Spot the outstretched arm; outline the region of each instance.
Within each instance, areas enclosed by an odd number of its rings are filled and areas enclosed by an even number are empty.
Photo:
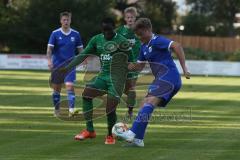
[[[139,62],[135,63],[129,63],[128,68],[130,71],[140,71],[138,72],[142,71],[145,66],[146,63],[144,62]]]
[[[179,60],[181,66],[183,70],[184,76],[188,79],[190,79],[190,72],[189,72],[185,63],[185,55],[182,47],[179,43],[175,42],[173,42],[170,47],[174,52],[177,56]]]
[[[75,56],[73,60],[66,66],[66,70],[68,70],[68,71],[72,69],[76,66],[82,63],[88,56],[89,55],[84,54],[84,51],[79,54],[80,55]]]
[[[89,42],[86,48],[82,51],[76,56],[75,55],[74,59],[64,68],[69,71],[69,70],[73,69],[76,66],[82,63],[90,54],[94,53],[95,49],[95,38],[93,37]]]

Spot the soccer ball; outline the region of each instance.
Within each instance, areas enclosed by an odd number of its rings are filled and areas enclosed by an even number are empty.
[[[128,129],[127,125],[124,123],[121,122],[117,123],[113,126],[112,131],[113,135],[116,137],[117,137],[117,135],[127,131]]]

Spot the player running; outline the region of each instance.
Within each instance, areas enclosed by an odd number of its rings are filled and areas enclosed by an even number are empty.
[[[94,129],[92,117],[93,117],[93,98],[107,94],[107,99],[106,110],[108,126],[108,134],[105,140],[105,144],[115,144],[115,140],[112,135],[112,128],[115,123],[117,118],[116,111],[116,107],[118,104],[121,96],[123,92],[126,79],[128,71],[128,56],[132,56],[131,51],[130,45],[126,38],[114,32],[115,24],[111,18],[107,18],[102,21],[101,25],[102,29],[102,33],[95,36],[90,40],[87,46],[81,54],[75,57],[71,63],[67,66],[67,70],[72,68],[83,62],[85,58],[91,54],[99,57],[101,65],[101,69],[97,76],[88,84],[86,86],[82,94],[83,105],[83,111],[86,122],[86,127],[88,127],[74,137],[77,140],[83,140],[96,137],[96,133]]]
[[[60,95],[62,86],[62,82],[58,80],[58,78],[55,71],[56,69],[67,64],[69,60],[70,60],[74,57],[76,53],[76,48],[79,53],[83,50],[83,46],[79,32],[76,31],[70,28],[71,20],[71,13],[69,12],[64,12],[60,13],[60,18],[61,28],[58,29],[53,31],[49,39],[47,50],[48,66],[51,72],[51,78],[50,80],[53,91],[52,98],[55,109],[54,114],[56,117],[59,113]],[[74,111],[75,97],[74,86],[74,82],[76,79],[76,72],[74,68],[68,75],[66,75],[64,82],[66,87],[68,100],[69,109],[69,113],[73,113]]]
[[[131,70],[142,70],[147,62],[149,63],[153,74],[155,78],[153,82],[150,85],[147,94],[135,120],[132,126],[128,131],[120,133],[116,133],[116,135],[129,142],[132,142],[131,145],[141,147],[145,146],[143,141],[146,128],[151,115],[155,107],[160,106],[165,107],[175,94],[180,90],[181,86],[181,78],[176,66],[171,56],[171,49],[175,52],[178,58],[185,76],[188,80],[190,78],[190,74],[185,64],[185,59],[184,52],[182,48],[179,43],[170,40],[161,36],[152,33],[152,27],[150,19],[146,18],[141,18],[136,21],[134,29],[135,32],[142,42],[141,51],[136,64],[131,63],[128,67]]]
[[[126,38],[128,39],[132,48],[133,56],[133,62],[136,62],[140,50],[141,44],[140,40],[136,37],[134,32],[133,29],[134,24],[136,20],[137,15],[137,11],[135,7],[129,7],[124,10],[124,19],[126,23],[126,25],[123,25],[117,28],[116,31],[118,33],[122,35]],[[135,87],[138,75],[137,72],[129,72],[127,76],[127,80],[125,84],[125,88],[124,92],[127,96],[127,101],[128,113],[129,117],[132,117],[133,108],[136,102],[136,94]]]

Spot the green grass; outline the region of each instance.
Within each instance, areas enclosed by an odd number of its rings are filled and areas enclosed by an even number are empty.
[[[74,135],[84,128],[84,122],[66,122],[58,120],[52,116],[51,94],[51,89],[48,84],[48,79],[49,73],[40,71],[0,71],[0,160],[6,160],[15,159],[22,160],[29,159],[33,160],[38,159],[42,160],[49,159],[54,160],[84,159],[95,160],[108,159],[121,160],[125,159],[138,160],[154,159],[159,160],[227,160],[236,160],[240,159],[240,122],[240,77],[194,77],[190,80],[183,79],[183,88],[179,93],[171,102],[166,109],[156,109],[152,121],[148,127],[145,139],[145,148],[125,148],[121,146],[125,143],[119,140],[116,145],[104,145],[104,138],[106,134],[106,122],[105,117],[94,120],[96,129],[98,135],[96,139],[78,142],[73,140]],[[144,76],[139,79],[139,85],[145,85],[151,81],[150,76]],[[140,101],[146,92],[145,87],[141,86],[137,88],[138,90],[138,100]],[[121,104],[118,111],[120,122],[126,110],[123,104]],[[77,89],[77,107],[80,108],[80,97],[81,89]]]

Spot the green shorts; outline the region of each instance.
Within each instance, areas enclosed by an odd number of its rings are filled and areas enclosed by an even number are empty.
[[[106,77],[97,76],[95,77],[88,83],[87,83],[86,87],[94,88],[102,91],[106,92],[106,94],[110,95],[118,99],[120,99],[123,93],[124,89],[124,87],[125,83],[121,83],[123,82],[121,80],[117,81],[113,81],[109,79],[104,78]]]

